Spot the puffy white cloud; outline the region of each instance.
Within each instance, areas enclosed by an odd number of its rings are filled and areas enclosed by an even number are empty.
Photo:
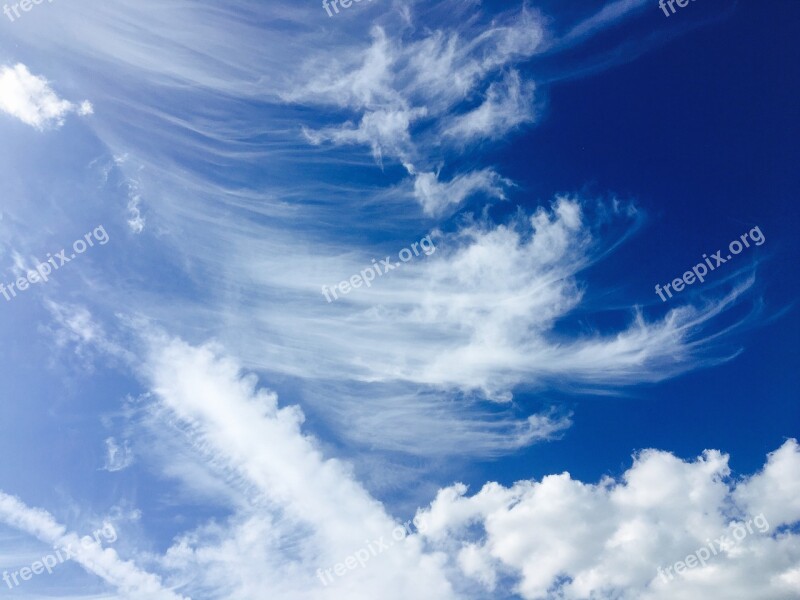
[[[496,587],[498,575],[493,565],[493,560],[485,547],[474,544],[467,543],[459,552],[457,557],[458,565],[464,575],[469,578],[474,579],[480,583],[490,591],[493,591]]]
[[[769,455],[767,466],[762,472],[751,478],[745,483],[737,487],[736,494],[737,503],[745,507],[750,514],[765,513],[772,519],[788,523],[798,519],[800,512],[800,480],[797,476],[800,471],[800,456],[796,442],[788,442],[779,449]]]
[[[33,75],[24,64],[19,63],[12,67],[6,66],[0,67],[0,110],[39,130],[49,127],[58,127],[62,125],[67,114],[74,112],[80,115],[88,115],[93,113],[93,106],[86,100],[77,105],[60,98],[51,88],[47,80],[40,76]]]
[[[586,599],[602,597],[636,600],[696,599],[710,594],[723,598],[766,598],[777,600],[796,598],[799,592],[800,534],[777,530],[800,521],[796,492],[800,479],[800,446],[792,439],[771,455],[762,472],[740,482],[729,481],[728,456],[709,450],[693,461],[684,461],[664,451],[648,450],[637,455],[631,468],[617,481],[607,478],[594,485],[574,480],[568,473],[546,476],[540,481],[522,481],[509,488],[491,482],[473,496],[466,496],[466,487],[460,484],[441,490],[429,508],[417,514],[421,533],[433,547],[457,556],[452,562],[462,573],[492,588],[501,574],[512,577],[514,590],[524,599]],[[705,559],[681,575],[667,569],[691,554]],[[773,503],[765,485],[775,485],[778,491]]]

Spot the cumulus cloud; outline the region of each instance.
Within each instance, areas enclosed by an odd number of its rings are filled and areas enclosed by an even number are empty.
[[[320,575],[364,547],[366,540],[389,539],[399,523],[361,483],[346,463],[329,457],[315,439],[304,432],[304,415],[298,407],[279,404],[277,395],[263,387],[235,361],[213,346],[196,347],[159,333],[146,333],[147,349],[140,373],[151,391],[152,414],[179,427],[160,427],[162,437],[150,440],[155,446],[177,437],[229,487],[230,496],[195,494],[194,498],[224,503],[231,516],[197,524],[178,534],[168,552],[156,561],[171,579],[188,582],[182,592],[195,597],[257,599],[267,591],[287,599],[329,600],[342,597],[418,598],[437,600],[516,596],[529,600],[586,599],[609,596],[623,600],[692,600],[713,589],[722,597],[792,599],[799,593],[800,538],[795,529],[800,517],[800,446],[792,439],[770,455],[763,469],[752,476],[732,479],[728,456],[712,449],[691,461],[652,448],[635,454],[632,466],[617,479],[606,477],[595,483],[580,482],[564,472],[506,486],[489,482],[472,497],[461,483],[440,489],[428,507],[418,511],[412,531],[366,564],[324,583]],[[0,518],[44,540],[60,540],[64,529],[40,511],[24,510],[16,500],[0,495]],[[709,543],[750,527],[747,537],[734,545],[722,544],[704,564],[678,576],[666,569]],[[198,486],[193,469],[171,469],[172,452],[150,466],[165,469],[189,486]],[[532,423],[542,435],[554,435],[570,421],[555,415]]]
[[[779,522],[789,523],[799,518],[795,515],[800,514],[800,480],[797,476],[800,471],[796,443],[788,442],[779,449],[769,455],[766,468],[761,472],[747,481],[745,485],[737,487],[735,494],[737,504],[747,507],[748,512],[755,513],[763,512]]]
[[[8,66],[0,67],[0,110],[39,130],[63,125],[66,115],[73,112],[82,115],[93,114],[93,108],[90,102],[84,101],[77,105],[58,97],[45,78],[33,75],[24,64],[18,63],[12,67]]]
[[[797,573],[800,562],[800,535],[784,528],[800,521],[796,491],[800,481],[800,446],[792,439],[771,455],[762,472],[741,481],[731,481],[727,455],[711,450],[692,461],[684,461],[667,452],[650,450],[639,453],[619,481],[608,477],[593,485],[574,480],[568,473],[546,476],[540,481],[521,481],[508,488],[491,482],[473,496],[467,496],[467,487],[460,484],[441,490],[430,507],[417,513],[421,534],[435,548],[455,556],[451,566],[491,591],[503,575],[513,580],[512,591],[529,600],[606,598],[657,600],[694,599],[711,594],[724,598],[769,598],[773,600],[796,598],[800,590]],[[725,535],[721,550],[715,542],[707,562],[679,575],[663,570]],[[768,483],[777,485],[770,494],[761,494]],[[748,536],[740,538],[738,531],[744,530]]]

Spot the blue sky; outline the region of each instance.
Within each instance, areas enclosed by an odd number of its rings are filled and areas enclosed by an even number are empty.
[[[16,574],[0,590],[16,598],[280,599],[409,598],[796,598],[800,595],[800,454],[798,428],[797,204],[800,119],[796,2],[692,2],[667,17],[654,0],[564,3],[363,1],[329,16],[318,2],[53,1],[0,16],[0,284],[20,290],[0,303],[0,452],[0,573]],[[684,574],[658,572],[758,515],[770,526]],[[655,292],[746,234],[750,247],[664,303]],[[46,555],[106,526],[116,532],[49,574],[18,575]],[[338,285],[406,249],[408,261],[349,292]],[[64,248],[68,262],[50,271],[48,282],[17,283]],[[413,526],[384,553],[371,544],[413,518]]]

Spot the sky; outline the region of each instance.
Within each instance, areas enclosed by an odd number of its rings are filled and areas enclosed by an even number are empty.
[[[595,600],[800,599],[800,367],[798,310],[800,98],[800,3],[793,0],[664,0],[413,1],[153,0],[25,0],[0,6],[0,452],[0,596],[19,599],[383,600]]]

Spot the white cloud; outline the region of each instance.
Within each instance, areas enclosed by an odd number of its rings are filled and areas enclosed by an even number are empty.
[[[791,522],[798,519],[797,515],[800,514],[800,480],[797,476],[800,471],[800,459],[797,452],[798,448],[795,443],[786,443],[779,449],[769,455],[766,468],[759,474],[751,478],[743,485],[737,487],[735,497],[738,504],[747,507],[747,511],[751,513],[767,513],[771,518],[781,522]]]
[[[52,335],[57,346],[62,349],[70,348],[74,354],[83,360],[84,366],[90,369],[98,351],[109,357],[115,357],[123,361],[129,361],[134,357],[132,353],[111,339],[102,326],[89,310],[84,306],[55,302],[46,298],[44,304],[51,316],[53,324],[45,329]]]
[[[377,110],[365,114],[357,128],[348,125],[315,131],[304,129],[304,134],[309,141],[315,145],[327,140],[339,144],[366,144],[370,146],[375,160],[381,165],[384,154],[400,158],[407,165],[411,159],[411,139],[409,133],[410,124],[415,120],[425,115],[427,110],[421,108],[413,109]]]
[[[621,205],[605,209],[562,196],[548,209],[543,207],[529,216],[521,212],[503,225],[481,220],[468,223],[452,234],[434,236],[437,252],[386,275],[369,289],[363,288],[331,305],[323,304],[313,328],[304,325],[296,304],[268,318],[282,335],[296,339],[299,331],[304,330],[310,348],[326,347],[330,355],[324,363],[303,366],[306,377],[321,376],[337,380],[344,376],[370,382],[405,382],[466,391],[479,391],[492,397],[505,398],[516,384],[557,384],[562,381],[593,386],[614,385],[662,379],[720,357],[699,357],[704,342],[703,332],[711,320],[743,294],[752,281],[746,282],[728,297],[699,308],[678,306],[661,318],[650,321],[632,308],[629,325],[601,334],[567,336],[555,334],[556,324],[582,306],[586,289],[577,276],[636,227],[636,214]],[[348,260],[345,267],[334,261],[324,267],[331,284],[370,264],[367,257]],[[277,362],[291,358],[284,352]],[[317,287],[309,292],[320,296]]]
[[[800,449],[793,439],[772,455],[761,473],[737,483],[729,480],[728,456],[709,450],[694,461],[683,461],[668,453],[652,450],[641,452],[619,482],[607,478],[594,485],[574,480],[567,474],[545,476],[541,481],[522,481],[509,488],[491,482],[473,496],[466,496],[466,486],[457,485],[441,490],[429,508],[419,513],[420,529],[435,548],[459,555],[454,564],[464,575],[481,581],[491,589],[501,574],[513,577],[515,591],[526,600],[610,598],[625,600],[692,600],[712,594],[721,598],[766,598],[777,600],[796,598],[800,590],[797,573],[800,562],[800,534],[776,530],[800,521],[796,490],[800,482]],[[661,576],[656,569],[670,566],[726,534],[730,539],[728,549],[710,557],[705,566],[692,569],[679,577]],[[750,534],[734,546],[731,525],[741,523],[746,529],[750,519]],[[773,503],[760,487],[768,483],[777,484],[779,492]],[[763,513],[764,520],[751,521]]]
[[[639,315],[613,332],[559,337],[554,324],[579,307],[587,290],[577,275],[610,247],[578,201],[561,199],[552,207],[507,223],[473,222],[444,237],[439,254],[333,307],[325,305],[317,284],[347,277],[367,264],[377,246],[356,249],[268,223],[269,211],[313,221],[320,213],[286,209],[288,193],[278,202],[233,180],[226,186],[202,171],[208,164],[279,167],[268,163],[290,146],[271,152],[251,142],[264,137],[266,126],[242,108],[280,84],[312,44],[307,36],[268,35],[250,24],[266,22],[255,3],[248,22],[233,11],[158,10],[158,2],[120,2],[120,13],[76,7],[63,21],[74,42],[71,49],[112,81],[129,83],[130,94],[116,105],[124,118],[102,132],[105,143],[164,149],[147,157],[166,201],[154,204],[154,217],[175,242],[175,262],[203,284],[196,289],[213,305],[166,302],[154,292],[132,299],[130,287],[107,294],[109,305],[143,308],[175,327],[226,334],[249,366],[302,377],[304,386],[357,381],[366,384],[341,407],[344,434],[377,448],[434,453],[441,447],[464,455],[513,448],[564,429],[568,419],[541,415],[509,422],[473,410],[473,397],[446,393],[454,389],[478,390],[501,400],[519,383],[575,381],[586,384],[634,383],[705,365],[702,326],[732,303],[739,293],[699,308],[679,308],[652,322]],[[443,510],[444,524],[459,510],[488,529],[485,538],[466,540],[457,522],[431,541],[444,549],[431,553],[418,538],[329,588],[319,588],[313,571],[340,561],[394,521],[344,464],[324,457],[314,441],[301,433],[302,414],[295,407],[280,408],[274,395],[259,389],[232,361],[170,339],[160,339],[148,360],[148,377],[162,410],[183,425],[190,447],[212,458],[209,463],[245,482],[252,496],[233,490],[234,516],[184,533],[169,552],[165,563],[194,581],[202,598],[263,598],[265,584],[279,598],[448,598],[461,576],[449,573],[444,561],[490,588],[515,571],[525,592],[540,589],[538,559],[552,572],[574,571],[596,559],[581,548],[584,532],[613,540],[609,548],[588,539],[603,567],[570,585],[577,593],[606,583],[636,588],[646,570],[632,553],[616,564],[612,550],[624,539],[641,540],[640,521],[616,523],[604,485],[585,485],[563,475],[509,489],[494,485],[482,500]],[[310,130],[311,140],[366,144],[377,157],[396,156],[413,173],[421,172],[430,207],[455,206],[447,195],[471,192],[469,171],[444,184],[431,176],[438,139],[414,128],[441,131],[454,106],[481,96],[487,99],[461,133],[471,139],[483,121],[500,120],[511,89],[497,84],[496,75],[537,51],[543,27],[523,11],[519,24],[495,24],[481,31],[434,32],[406,47],[390,35],[377,34],[369,48],[321,49],[322,59],[294,100],[354,111],[356,123]],[[717,487],[703,485],[709,469],[677,466],[643,484],[630,485],[630,514],[653,493],[652,512],[660,515],[698,496],[695,516],[717,499]],[[82,310],[55,310],[65,344],[97,344],[106,337]],[[784,564],[772,560],[775,586],[797,585],[796,540],[787,535]],[[781,481],[781,498],[796,489],[790,467],[784,477],[762,477],[763,485]],[[195,473],[165,459],[162,472],[190,479]],[[179,88],[191,100],[174,107],[159,101]],[[236,106],[236,126],[215,117]],[[599,511],[590,515],[573,501],[584,497]],[[426,391],[405,405],[397,391]],[[695,597],[673,582],[670,598]],[[308,26],[284,5],[284,21]],[[685,536],[664,545],[670,550],[689,545]],[[327,391],[322,404],[342,402],[340,396]],[[710,453],[705,460],[719,471],[720,458]],[[380,227],[396,225],[397,210]],[[436,110],[415,118],[422,105]],[[651,454],[672,466],[668,455]],[[660,488],[673,490],[659,501]],[[669,521],[682,527],[681,514]],[[228,33],[210,39],[207,31]],[[198,104],[211,110],[191,112]]]
[[[399,160],[413,176],[422,171],[416,178],[414,195],[430,215],[446,204],[458,204],[466,195],[482,191],[495,198],[498,194],[496,181],[487,181],[487,172],[494,179],[501,179],[488,169],[462,175],[453,182],[450,189],[436,189],[436,178],[430,170],[431,157],[418,149],[428,144],[427,139],[444,121],[447,140],[461,145],[479,138],[494,138],[532,118],[530,106],[534,84],[521,82],[518,71],[510,71],[500,82],[489,83],[484,103],[473,111],[454,119],[449,116],[458,104],[482,86],[487,78],[509,65],[528,58],[538,50],[544,36],[541,21],[525,8],[517,13],[509,13],[479,33],[468,28],[463,32],[434,31],[417,40],[390,39],[382,27],[374,27],[372,34],[373,41],[369,49],[348,49],[343,59],[315,58],[309,60],[291,91],[284,94],[285,100],[343,107],[362,114],[358,128],[350,122],[316,131],[305,129],[306,138],[314,144],[329,141],[338,144],[360,143],[371,146],[373,155],[380,164],[385,155]],[[411,125],[425,117],[420,135],[412,136]],[[453,198],[443,198],[442,193],[452,193]]]
[[[458,554],[457,559],[459,568],[464,575],[470,579],[474,579],[480,583],[490,591],[494,591],[497,583],[498,575],[493,565],[493,560],[486,549],[475,544],[467,544],[464,545]]]
[[[418,513],[419,533],[325,588],[315,578],[317,569],[333,565],[393,527],[392,520],[337,460],[324,459],[312,440],[301,433],[302,414],[294,407],[279,408],[275,395],[257,388],[253,377],[243,376],[237,364],[207,348],[197,348],[160,336],[151,338],[152,353],[146,367],[159,401],[185,425],[193,447],[205,450],[211,462],[245,478],[258,493],[226,524],[210,524],[182,535],[167,555],[165,564],[185,578],[198,578],[208,597],[258,598],[269,580],[269,591],[287,598],[371,597],[480,598],[482,589],[519,593],[523,599],[586,599],[607,595],[626,600],[688,600],[713,587],[721,597],[736,597],[735,590],[746,590],[743,596],[787,600],[797,593],[797,570],[800,566],[800,535],[777,531],[800,520],[800,508],[794,495],[800,482],[800,448],[792,439],[771,456],[760,474],[731,482],[727,456],[710,450],[694,461],[683,461],[664,451],[641,451],[619,481],[606,478],[595,484],[582,483],[565,474],[545,476],[541,481],[521,481],[509,488],[490,482],[471,498],[462,484],[440,490],[430,507]],[[771,528],[763,534],[756,529],[744,541],[677,579],[662,581],[656,569],[669,566],[729,531],[729,526],[762,514]],[[779,491],[764,503],[763,486]],[[464,576],[480,587],[465,587]],[[404,575],[415,572],[412,582]]]
[[[126,209],[127,213],[127,225],[132,233],[139,234],[143,232],[146,224],[146,220],[142,213],[142,204],[143,196],[141,180],[141,174],[144,170],[144,166],[131,159],[130,153],[113,154],[112,159],[98,165],[98,170],[104,184],[108,183],[109,176],[112,170],[119,169],[122,179],[118,185],[124,189],[127,197]],[[98,162],[97,158],[89,165],[92,166]]]
[[[208,329],[249,366],[303,380],[304,401],[314,405],[346,440],[371,447],[424,454],[473,452],[492,455],[542,438],[531,434],[530,414],[513,405],[488,409],[480,400],[508,401],[518,385],[546,388],[575,386],[597,389],[662,380],[689,370],[710,366],[735,355],[737,347],[726,348],[715,325],[746,296],[752,277],[722,296],[696,307],[679,304],[662,316],[650,317],[631,307],[626,323],[600,331],[565,333],[557,326],[585,307],[588,312],[602,309],[595,300],[603,291],[587,287],[582,274],[595,262],[609,259],[610,250],[637,230],[639,216],[624,204],[604,204],[563,197],[531,214],[520,212],[500,224],[487,219],[463,219],[453,233],[434,233],[436,253],[420,257],[329,305],[320,290],[356,274],[376,259],[394,255],[415,238],[361,249],[318,247],[278,231],[267,237],[262,228],[249,225],[233,232],[199,223],[202,244],[190,241],[191,255],[209,275],[241,283],[248,294],[276,293],[288,301],[269,305],[239,303],[231,307],[228,296],[215,297]],[[155,308],[160,318],[188,331],[198,319],[209,319],[208,309],[165,306]],[[241,261],[243,248],[252,259]]]
[[[713,588],[723,597],[790,599],[798,590],[797,571],[800,566],[800,536],[783,529],[800,521],[800,508],[794,494],[800,482],[800,448],[793,439],[771,455],[762,472],[738,481],[731,480],[727,455],[709,450],[693,461],[684,461],[665,451],[647,450],[636,455],[632,466],[617,481],[607,477],[595,484],[579,482],[566,473],[506,486],[489,482],[473,497],[461,483],[440,490],[429,508],[418,511],[416,532],[401,543],[325,587],[316,578],[318,568],[330,567],[364,546],[364,542],[390,532],[395,523],[341,462],[324,458],[312,439],[301,433],[302,415],[296,407],[279,407],[275,395],[257,387],[253,377],[242,374],[238,365],[208,347],[196,348],[162,336],[153,336],[146,370],[160,403],[185,425],[192,447],[205,452],[208,461],[248,481],[255,493],[235,507],[235,515],[225,523],[210,523],[179,536],[163,564],[204,591],[203,597],[255,599],[266,590],[286,598],[427,598],[482,598],[489,589],[498,597],[514,592],[526,600],[585,599],[608,596],[628,600],[690,600]],[[730,526],[757,518],[762,512],[768,528],[751,520],[749,537],[709,558],[707,565],[670,580],[656,569],[670,566],[722,535],[731,536]],[[763,486],[776,487],[778,495],[764,504]]]
[[[465,142],[477,139],[498,139],[503,137],[511,130],[523,124],[534,121],[533,106],[533,96],[535,87],[533,82],[522,82],[519,72],[512,70],[499,82],[492,83],[487,90],[484,102],[472,111],[455,117],[452,123],[445,128],[444,134]]]
[[[424,554],[418,540],[412,538],[387,550],[384,556],[375,557],[368,567],[354,570],[327,589],[317,577],[317,569],[331,567],[364,546],[364,539],[376,540],[391,533],[396,524],[354,478],[347,466],[336,460],[324,459],[313,440],[300,432],[304,416],[296,406],[279,407],[275,394],[257,387],[254,377],[241,374],[239,365],[208,347],[198,348],[161,336],[153,336],[150,341],[151,352],[144,369],[159,402],[184,425],[194,447],[204,450],[210,462],[247,482],[253,490],[250,507],[243,503],[226,528],[210,524],[181,537],[167,554],[167,564],[192,576],[206,590],[201,597],[262,599],[266,588],[284,598],[384,597],[445,599],[454,597],[434,555]]]
[[[92,104],[88,100],[84,100],[79,105],[76,112],[81,116],[85,116],[94,114],[94,109]]]
[[[340,598],[432,599],[502,597],[513,593],[527,600],[576,600],[610,596],[622,600],[692,600],[713,589],[721,597],[790,600],[800,592],[800,535],[785,528],[800,522],[800,446],[792,439],[770,455],[762,472],[732,481],[727,455],[710,450],[690,462],[666,452],[648,449],[637,454],[631,467],[619,478],[584,484],[564,472],[506,486],[490,482],[471,497],[462,483],[439,490],[429,507],[418,512],[416,532],[326,586],[318,579],[318,569],[331,568],[364,547],[365,541],[389,538],[396,522],[341,461],[325,457],[317,442],[302,431],[303,415],[297,407],[279,405],[276,395],[264,389],[234,361],[208,346],[198,348],[160,334],[147,334],[149,350],[141,371],[153,393],[157,416],[180,424],[179,437],[224,480],[235,482],[229,498],[214,496],[228,504],[230,518],[203,523],[179,534],[165,556],[155,560],[172,580],[187,582],[183,593],[202,598],[255,600],[267,593],[291,600],[332,600]],[[0,518],[47,541],[62,538],[64,529],[42,512],[21,509],[18,503],[0,495]],[[743,541],[710,557],[706,565],[671,579],[658,573],[724,535],[731,537],[731,525],[749,523],[752,531]],[[173,469],[171,474],[196,487],[193,470]],[[544,430],[557,428],[556,418],[538,423]],[[157,467],[170,468],[173,456],[170,452]],[[161,427],[164,438],[175,439],[175,430]],[[753,520],[763,514],[768,530]]]
[[[124,470],[134,463],[134,459],[133,454],[127,442],[123,442],[123,447],[119,446],[113,437],[110,437],[105,440],[107,454],[105,462],[104,469],[110,472],[114,472]]]
[[[613,25],[635,11],[650,4],[645,0],[615,0],[605,5],[596,13],[577,24],[570,31],[561,42],[574,42],[588,37]]]
[[[25,532],[52,546],[81,549],[73,559],[88,572],[96,575],[110,585],[116,588],[122,598],[133,600],[188,600],[184,596],[177,594],[163,586],[159,577],[140,569],[131,561],[123,561],[113,548],[103,548],[98,544],[84,544],[78,534],[67,531],[64,526],[56,522],[52,515],[44,510],[29,507],[15,497],[0,491],[0,521]]]
[[[636,227],[617,236],[600,231],[580,200],[581,225],[569,228],[567,215],[544,210],[535,234],[530,214],[502,223],[457,219],[456,230],[441,237],[441,250],[330,306],[325,303],[319,286],[335,284],[415,240],[431,222],[405,206],[409,197],[442,215],[463,205],[471,193],[497,198],[509,192],[502,176],[480,166],[442,165],[455,159],[446,146],[460,141],[440,134],[454,118],[478,105],[497,108],[509,97],[508,75],[518,68],[521,97],[530,77],[521,65],[544,48],[546,21],[531,9],[505,13],[490,21],[477,4],[451,3],[445,29],[399,26],[389,6],[367,42],[361,22],[346,36],[330,36],[328,30],[306,27],[311,8],[287,2],[251,5],[253,19],[241,20],[234,11],[196,11],[187,5],[163,10],[155,0],[124,1],[103,12],[76,5],[57,22],[64,36],[40,36],[43,49],[54,55],[67,46],[76,63],[68,76],[114,109],[97,130],[112,157],[130,153],[144,169],[130,173],[147,193],[162,200],[147,205],[147,217],[157,235],[154,248],[193,293],[178,302],[160,286],[135,289],[122,282],[91,298],[111,312],[125,306],[170,323],[176,332],[206,331],[226,344],[250,367],[298,378],[314,396],[302,398],[335,421],[342,439],[394,451],[497,454],[538,438],[530,422],[530,407],[482,405],[484,397],[507,401],[517,385],[537,386],[634,384],[713,364],[736,351],[709,356],[703,343],[722,331],[709,331],[711,320],[738,300],[749,281],[729,295],[696,307],[678,306],[664,318],[648,317],[632,309],[628,323],[596,332],[565,333],[556,324],[598,307],[596,288],[588,288],[581,273]],[[306,124],[312,140],[363,144],[383,160],[395,155],[413,175],[388,192],[380,189],[381,173],[341,178],[321,151],[298,139],[298,121]],[[67,323],[73,341],[87,332],[75,314]],[[126,216],[133,231],[141,229],[138,218],[135,201]],[[254,188],[240,176],[267,170]],[[180,89],[187,102],[163,102]],[[269,19],[279,5],[283,20]]]
[[[127,206],[129,218],[128,218],[127,222],[132,232],[138,234],[144,230],[145,226],[145,218],[142,216],[140,207],[141,203],[141,195],[133,193],[129,196],[129,200]]]
[[[505,199],[504,187],[512,186],[512,182],[502,177],[490,168],[455,176],[450,182],[440,182],[436,173],[429,172],[416,175],[414,183],[414,194],[426,213],[432,215],[439,215],[451,206],[458,206],[472,195],[482,192],[488,196],[500,199]]]
[[[58,97],[43,77],[33,75],[24,64],[19,63],[12,67],[6,66],[0,67],[0,110],[39,130],[49,127],[61,127],[67,114],[74,112],[80,115],[88,115],[93,113],[93,106],[86,100],[77,105]]]

